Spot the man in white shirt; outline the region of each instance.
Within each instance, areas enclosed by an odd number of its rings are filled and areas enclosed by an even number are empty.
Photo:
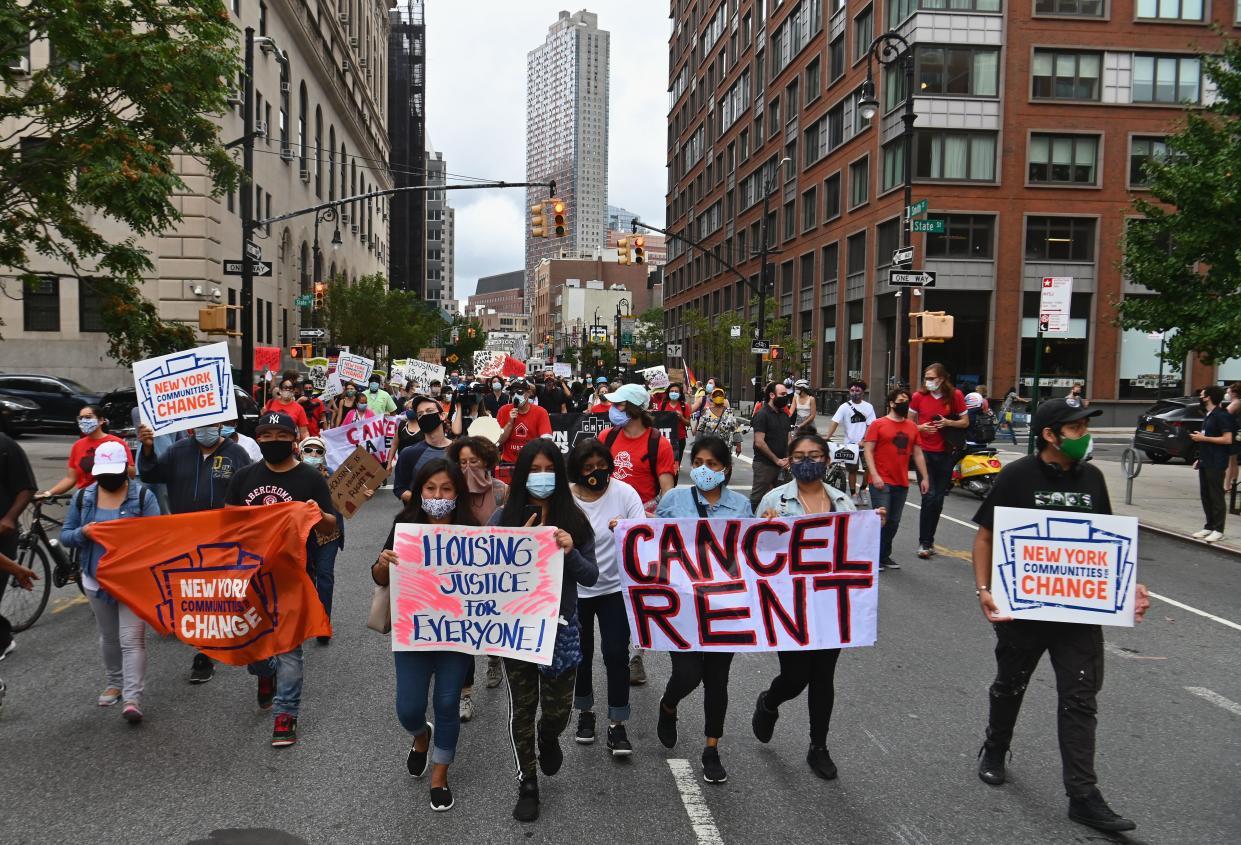
[[[868,428],[876,419],[875,411],[872,405],[863,398],[868,387],[864,381],[854,380],[849,385],[849,400],[841,404],[833,416],[826,434],[826,439],[830,441],[838,428],[843,426],[843,430],[846,444],[853,446],[860,462],[862,451],[861,444]],[[848,475],[850,490],[846,491],[851,495],[861,492],[857,482],[858,464],[850,466]]]

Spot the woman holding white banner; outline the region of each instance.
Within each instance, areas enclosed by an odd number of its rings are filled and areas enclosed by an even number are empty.
[[[430,765],[431,773],[430,803],[433,811],[448,811],[455,803],[447,779],[448,767],[453,761],[460,732],[459,699],[468,672],[473,663],[473,655],[446,650],[442,651],[395,651],[396,705],[399,722],[414,737],[407,755],[407,771],[415,778],[423,777]],[[426,463],[417,474],[411,487],[416,495],[397,516],[377,561],[371,568],[372,579],[382,587],[390,581],[389,568],[400,563],[394,548],[396,524],[403,523],[438,525],[477,525],[466,505],[468,491],[464,477],[456,466],[443,459],[436,459]],[[434,728],[426,719],[427,700],[432,675],[436,678],[433,696]]]

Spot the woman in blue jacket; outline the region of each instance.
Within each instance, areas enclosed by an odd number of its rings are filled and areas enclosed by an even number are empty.
[[[128,457],[125,445],[119,442],[104,442],[96,449],[92,471],[95,481],[73,497],[61,534],[61,541],[66,546],[79,549],[82,585],[96,619],[107,685],[98,698],[99,707],[110,707],[123,699],[122,717],[131,724],[142,721],[141,699],[146,668],[145,623],[129,608],[102,590],[97,580],[97,568],[105,549],[94,540],[94,524],[120,519],[160,515],[160,509],[155,493],[127,477]]]

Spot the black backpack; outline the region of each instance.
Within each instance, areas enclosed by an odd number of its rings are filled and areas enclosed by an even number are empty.
[[[653,427],[648,429],[648,459],[657,496],[660,490],[658,466],[658,459],[659,443],[662,436],[659,430]],[[610,451],[621,432],[621,428],[613,427],[605,437],[604,444]],[[673,474],[673,487],[677,485],[677,476]]]
[[[970,425],[967,431],[967,441],[978,443],[991,443],[995,440],[998,425],[996,416],[989,410],[978,409],[970,412]]]

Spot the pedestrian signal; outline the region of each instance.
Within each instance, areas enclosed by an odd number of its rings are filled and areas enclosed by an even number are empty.
[[[785,358],[785,356],[783,348],[779,346],[770,346],[770,360],[780,360]]]

